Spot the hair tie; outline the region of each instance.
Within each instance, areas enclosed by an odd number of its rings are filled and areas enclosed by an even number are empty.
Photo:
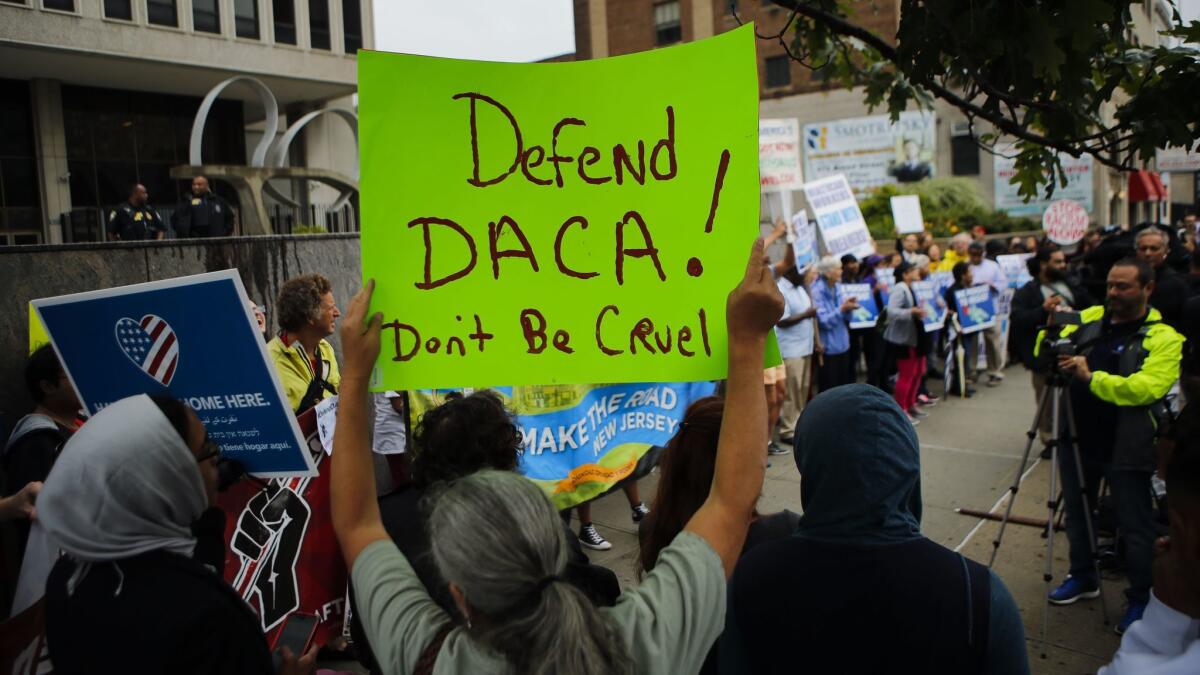
[[[544,577],[538,581],[533,592],[535,594],[539,594],[549,585],[556,582],[563,581],[562,577],[556,574],[550,575]]]

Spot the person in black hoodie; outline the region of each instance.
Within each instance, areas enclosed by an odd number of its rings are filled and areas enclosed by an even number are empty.
[[[1039,329],[1047,324],[1055,311],[1078,311],[1093,305],[1094,301],[1084,288],[1068,281],[1066,256],[1061,250],[1042,248],[1029,262],[1029,269],[1033,279],[1017,290],[1013,297],[1011,313],[1010,350],[1030,372],[1037,400],[1041,400],[1046,384],[1046,373],[1038,365],[1034,356],[1034,347]],[[1042,457],[1049,459],[1049,445],[1053,440],[1052,420],[1048,408],[1039,423],[1039,436],[1043,446]]]
[[[215,506],[220,452],[193,411],[177,400],[139,395],[117,401],[100,411],[68,442],[47,479],[37,502],[38,522],[65,554],[55,563],[46,584],[45,617],[47,643],[54,672],[65,675],[102,672],[199,674],[208,673],[270,675],[276,672],[258,617],[222,577],[224,513]],[[316,655],[316,647],[299,660],[285,652],[279,674],[311,673]],[[136,636],[136,656],[131,658],[129,636]]]
[[[411,565],[433,600],[456,620],[461,618],[448,585],[441,577],[433,560],[427,525],[429,513],[426,507],[426,496],[436,492],[441,484],[487,469],[517,471],[521,437],[511,414],[495,392],[484,390],[465,396],[451,394],[443,404],[424,413],[416,425],[412,439],[412,483],[379,499],[383,526]],[[609,569],[590,564],[568,524],[564,523],[571,554],[564,576],[565,580],[580,589],[598,606],[613,606],[621,590],[616,577]],[[351,635],[356,655],[361,663],[374,674],[382,671],[368,642],[357,612],[351,611]]]

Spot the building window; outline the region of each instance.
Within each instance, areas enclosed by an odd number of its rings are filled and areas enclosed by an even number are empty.
[[[297,44],[296,35],[295,9],[294,0],[273,0],[273,9],[275,42],[293,45]]]
[[[146,0],[148,20],[150,24],[175,27],[178,26],[178,17],[176,4],[175,0]]]
[[[68,12],[75,12],[76,9],[74,0],[43,0],[43,8]]]
[[[671,44],[681,41],[682,37],[680,14],[680,6],[678,0],[654,5],[654,22],[656,34],[656,44],[660,46]]]
[[[958,176],[970,176],[979,175],[980,169],[979,149],[975,142],[970,135],[951,137],[952,165],[952,174]]]
[[[235,0],[234,7],[235,29],[237,37],[253,39],[259,39],[260,35],[259,30],[258,0]]]
[[[221,32],[218,0],[192,0],[193,12],[193,24],[194,30],[199,31],[219,34]]]
[[[787,55],[769,57],[765,60],[766,80],[766,88],[775,88],[788,86],[791,82],[791,61]]]
[[[344,42],[344,52],[353,56],[363,46],[361,11],[359,0],[343,0],[342,7]]]
[[[310,31],[310,45],[312,49],[331,50],[330,25],[328,0],[308,0]]]
[[[102,240],[102,211],[125,200],[129,184],[136,181],[145,185],[150,194],[150,203],[166,219],[190,186],[190,181],[170,177],[171,168],[188,162],[190,132],[200,98],[136,91],[90,88],[63,84],[62,89],[63,130],[66,146],[72,209],[64,223],[67,241]],[[237,164],[245,162],[246,154],[242,101],[217,99],[213,104],[203,141],[202,156],[205,162],[216,164]],[[237,204],[237,194],[215,180],[211,187],[220,194]]]
[[[34,146],[34,131],[28,82],[0,79],[0,128],[6,131],[0,135],[0,244],[37,243],[41,239],[43,224],[40,207],[40,194]]]
[[[103,4],[105,17],[111,19],[117,19],[129,21],[133,20],[132,7],[132,0],[104,0]]]

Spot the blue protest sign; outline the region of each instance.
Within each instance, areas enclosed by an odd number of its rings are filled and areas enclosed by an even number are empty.
[[[935,286],[939,295],[943,295],[946,289],[953,285],[954,281],[952,272],[948,271],[936,271],[931,274],[929,279]]]
[[[880,311],[875,301],[871,286],[867,284],[838,284],[838,295],[840,303],[851,297],[858,298],[859,307],[851,312],[849,327],[852,329],[874,327],[877,322]]]
[[[996,257],[996,261],[1000,266],[1008,281],[1008,288],[1019,289],[1033,279],[1028,268],[1028,261],[1034,254],[1028,253],[1021,254],[1001,255]]]
[[[996,307],[990,294],[990,286],[982,284],[965,289],[955,291],[955,296],[958,307],[958,316],[962,334],[968,334],[976,332],[992,327],[995,323]]]
[[[32,301],[66,372],[90,415],[118,400],[136,394],[167,395],[187,402],[206,426],[210,439],[220,446],[224,455],[242,462],[249,473],[266,478],[316,474],[315,467],[248,307],[249,300],[235,270],[224,271]]]
[[[915,281],[911,285],[918,305],[922,307],[926,312],[923,322],[924,327],[927,332],[941,329],[944,325],[947,313],[945,303],[935,281]]]

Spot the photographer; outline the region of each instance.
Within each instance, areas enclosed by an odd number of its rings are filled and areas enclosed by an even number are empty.
[[[1084,480],[1081,487],[1071,446],[1065,442],[1059,454],[1071,565],[1068,578],[1048,596],[1052,603],[1063,604],[1098,597],[1099,591],[1081,492],[1087,489],[1088,505],[1094,505],[1102,476],[1111,490],[1129,578],[1128,607],[1115,630],[1121,634],[1144,613],[1149,597],[1155,531],[1150,479],[1156,468],[1154,435],[1162,399],[1178,378],[1183,339],[1148,302],[1154,290],[1154,272],[1146,263],[1133,257],[1116,262],[1107,275],[1107,305],[1091,307],[1081,313],[1082,326],[1063,326],[1058,343],[1050,345],[1040,344],[1037,349],[1055,355],[1058,371],[1070,378],[1069,392]],[[1059,438],[1067,436],[1068,424],[1060,421]]]
[[[1063,251],[1055,249],[1041,248],[1028,264],[1033,279],[1016,291],[1012,302],[1010,343],[1012,352],[1031,373],[1036,399],[1040,401],[1045,390],[1047,375],[1046,368],[1040,368],[1033,354],[1039,327],[1046,326],[1055,311],[1075,311],[1093,305],[1092,299],[1083,288],[1070,282],[1067,277],[1067,260]],[[1042,459],[1050,459],[1049,447],[1053,439],[1052,417],[1048,408],[1039,421],[1039,435],[1043,445]]]

